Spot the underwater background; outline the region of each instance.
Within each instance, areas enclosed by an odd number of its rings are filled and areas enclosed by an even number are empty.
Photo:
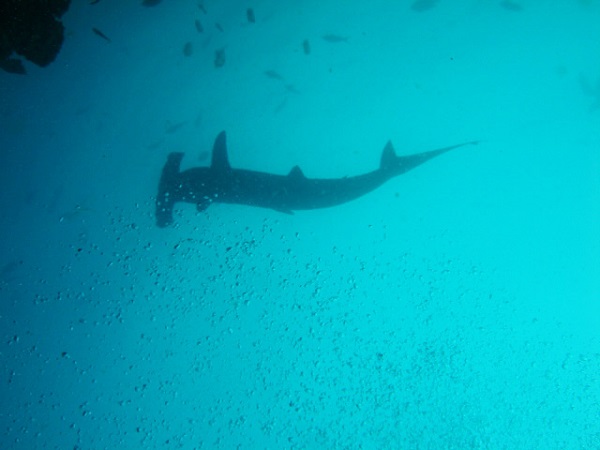
[[[73,2],[62,18],[66,37],[56,60],[44,69],[26,62],[27,75],[0,72],[0,228],[0,447],[7,449],[327,449],[600,449],[600,1],[316,1],[118,1]],[[185,152],[184,168],[209,165],[213,140],[226,129],[231,166],[285,175],[296,164],[308,178],[339,178],[375,170],[388,138],[401,156],[474,140],[481,142],[443,155],[355,201],[333,208],[285,214],[266,209],[217,204],[200,213],[191,205],[177,205],[174,225],[161,229],[155,225],[154,204],[160,172],[170,151]]]

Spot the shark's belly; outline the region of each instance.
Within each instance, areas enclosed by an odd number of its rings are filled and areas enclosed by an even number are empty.
[[[357,198],[369,192],[379,186],[386,180],[382,177],[373,175],[367,176],[336,179],[314,179],[258,173],[247,171],[240,171],[221,192],[220,197],[217,201],[263,207],[283,211],[314,209],[329,207],[341,204]]]

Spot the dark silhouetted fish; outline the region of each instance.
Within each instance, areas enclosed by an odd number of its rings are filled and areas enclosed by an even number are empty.
[[[267,70],[263,72],[263,73],[269,78],[281,81],[284,81],[284,78],[279,73],[274,70]]]
[[[199,212],[206,210],[212,203],[236,204],[267,208],[283,213],[291,214],[295,211],[332,207],[354,200],[374,190],[393,178],[407,172],[436,157],[459,147],[477,142],[471,142],[406,156],[397,156],[391,143],[387,143],[381,154],[379,168],[360,175],[326,179],[307,178],[298,166],[294,166],[287,175],[282,175],[234,168],[230,165],[227,152],[225,132],[221,132],[217,137],[213,148],[211,165],[207,167],[196,167],[181,171],[180,166],[184,153],[171,153],[162,169],[155,206],[156,225],[162,228],[174,223],[173,210],[175,205],[181,202],[194,204]]]
[[[147,146],[146,148],[150,150],[154,150],[159,148],[160,147],[161,147],[164,142],[164,138],[162,138],[148,145]]]
[[[305,39],[302,44],[303,47],[303,51],[305,55],[309,55],[311,52],[311,48],[308,39]]]
[[[506,10],[516,12],[522,11],[523,10],[522,6],[517,3],[514,2],[509,0],[505,0],[500,3],[500,6]]]
[[[218,68],[223,67],[225,63],[226,59],[225,54],[225,49],[223,48],[215,51],[214,66]]]
[[[174,124],[169,121],[167,121],[165,127],[165,132],[168,134],[173,134],[186,124],[186,121],[175,123]]]
[[[143,6],[148,7],[152,7],[157,5],[160,4],[162,0],[143,0],[142,3]]]
[[[594,100],[589,109],[589,112],[593,112],[600,108],[600,77],[596,82],[595,86],[582,74],[580,74],[579,79],[579,83],[582,90],[585,95],[590,97]]]
[[[437,5],[438,1],[439,0],[415,0],[411,5],[410,9],[416,12],[421,12],[429,10],[433,8]]]
[[[96,28],[92,28],[92,30],[96,35],[110,43],[111,42],[110,38],[107,37],[103,32]]]
[[[204,32],[204,29],[200,21],[199,20],[195,20],[195,27],[199,34]]]
[[[332,34],[326,34],[322,36],[322,39],[330,43],[335,43],[348,42],[348,37]]]
[[[246,12],[246,16],[249,23],[255,23],[255,16],[254,11],[250,8],[248,8]]]
[[[183,52],[184,56],[189,57],[192,55],[193,51],[193,46],[191,42],[187,42],[184,46],[183,48]]]
[[[207,11],[205,7],[204,6],[203,2],[198,2],[197,5],[200,10],[205,14],[207,14]]]
[[[218,23],[215,23],[215,27],[221,32],[224,32],[224,30],[222,26]]]
[[[301,92],[297,90],[294,85],[290,84],[286,84],[285,86],[286,90],[287,91],[294,94],[298,94]]]
[[[93,211],[92,209],[84,205],[76,204],[76,205],[62,214],[59,220],[61,223],[71,221],[76,219],[81,216]]]
[[[273,112],[276,114],[277,114],[283,110],[286,106],[288,100],[287,95],[275,108]]]

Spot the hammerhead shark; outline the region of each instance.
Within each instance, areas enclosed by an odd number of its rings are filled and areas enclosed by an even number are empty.
[[[181,172],[180,165],[185,153],[177,152],[170,153],[163,168],[158,187],[156,202],[156,222],[159,227],[165,227],[173,223],[173,208],[176,203],[183,202],[195,204],[198,211],[204,211],[213,203],[241,204],[272,209],[279,212],[290,214],[297,210],[305,210],[331,207],[348,202],[364,195],[377,188],[389,180],[410,170],[441,154],[462,146],[477,143],[473,141],[426,152],[405,156],[397,156],[390,141],[384,147],[378,169],[361,175],[340,178],[324,179],[307,178],[298,166],[294,166],[286,176],[262,172],[232,168],[229,162],[226,143],[226,135],[223,130],[215,140],[210,167],[196,167]]]

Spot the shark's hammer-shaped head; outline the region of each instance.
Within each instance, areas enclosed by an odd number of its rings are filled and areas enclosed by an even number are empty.
[[[173,223],[173,206],[178,202],[194,203],[199,211],[206,209],[214,199],[218,196],[222,180],[231,169],[228,162],[225,132],[220,132],[216,139],[213,149],[212,163],[210,167],[194,168],[181,172],[180,167],[184,154],[179,152],[170,153],[162,171],[156,201],[156,220],[159,227],[163,228]]]

